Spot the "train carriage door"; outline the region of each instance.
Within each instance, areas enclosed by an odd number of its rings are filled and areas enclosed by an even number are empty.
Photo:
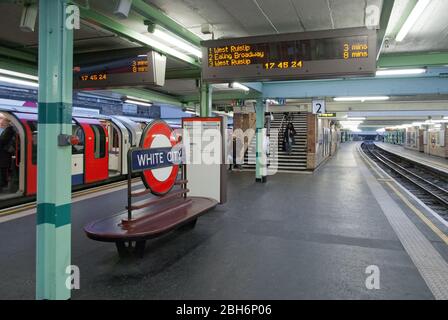
[[[110,137],[108,150],[109,156],[109,166],[108,168],[110,177],[117,176],[121,174],[122,166],[121,149],[122,151],[122,141],[121,132],[117,126],[112,122],[108,122],[107,125],[108,136]]]
[[[129,138],[130,146],[135,147],[139,145],[140,143],[141,136],[143,131],[142,126],[138,123],[125,117],[121,116],[114,116],[113,119],[117,122],[121,122],[127,129],[129,133]]]
[[[73,121],[72,124],[72,135],[76,136],[79,140],[78,144],[72,146],[72,185],[79,185],[84,183],[84,162],[85,140],[85,136],[83,128],[79,125]]]
[[[15,157],[16,165],[19,169],[19,189],[25,191],[24,193],[28,196],[35,195],[37,190],[37,114],[19,113],[14,113],[14,114],[20,122],[24,130],[24,134],[22,138],[19,134],[20,143],[18,143]]]
[[[112,124],[114,137],[113,135],[113,139],[110,134],[112,140],[109,144],[109,149],[116,155],[119,166],[118,169],[122,175],[127,174],[127,153],[130,148],[131,144],[131,139],[129,131],[126,126],[116,119],[112,119]],[[111,164],[109,164],[109,171],[111,168]],[[111,159],[111,154],[109,156]],[[109,159],[110,163],[112,161]]]
[[[84,131],[84,183],[92,183],[108,179],[109,174],[108,169],[109,164],[108,141],[108,134],[107,130],[100,121],[96,119],[80,118],[74,118]]]

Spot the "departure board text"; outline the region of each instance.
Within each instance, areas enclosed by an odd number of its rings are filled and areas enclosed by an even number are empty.
[[[356,36],[358,37],[335,38],[308,40],[286,41],[251,44],[230,45],[208,48],[208,66],[214,68],[237,66],[262,65],[264,69],[268,70],[275,69],[302,69],[307,61],[332,60],[339,59],[344,60],[365,58],[369,58],[369,51],[368,38],[365,36]]]

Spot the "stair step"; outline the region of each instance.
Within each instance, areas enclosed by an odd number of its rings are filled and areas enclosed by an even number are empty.
[[[269,161],[280,162],[288,162],[288,163],[292,161],[295,162],[299,162],[306,161],[307,159],[307,155],[291,155],[293,156],[286,155],[282,155],[284,156],[275,157],[271,157],[270,156]],[[246,162],[248,161],[252,163],[252,162],[255,163],[256,159],[255,157],[250,157],[248,158],[246,157],[243,159],[245,163]]]

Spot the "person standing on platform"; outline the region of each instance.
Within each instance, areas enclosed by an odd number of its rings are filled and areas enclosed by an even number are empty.
[[[0,192],[8,186],[8,179],[9,169],[11,168],[12,156],[15,150],[15,140],[14,142],[15,133],[14,129],[11,125],[10,120],[6,118],[3,114],[0,114],[0,126],[3,130],[0,135]]]

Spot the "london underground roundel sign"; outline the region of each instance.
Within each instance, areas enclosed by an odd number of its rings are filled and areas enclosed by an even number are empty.
[[[140,148],[131,150],[130,162],[132,172],[141,172],[141,176],[144,184],[153,193],[157,195],[163,195],[170,191],[174,185],[179,171],[179,164],[181,160],[181,149],[173,148],[178,142],[175,134],[168,124],[160,120],[156,120],[149,124],[144,130],[140,144]]]

